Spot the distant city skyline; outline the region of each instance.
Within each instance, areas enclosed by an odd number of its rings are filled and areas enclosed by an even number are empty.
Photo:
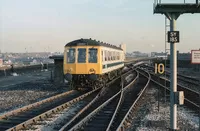
[[[13,0],[0,0],[0,48],[1,52],[63,52],[65,44],[76,39],[85,38],[90,38],[98,40],[119,46],[121,43],[126,44],[127,48],[127,52],[139,51],[148,53],[153,52],[164,52],[164,42],[165,16],[163,15],[153,14],[153,4],[154,0],[146,0],[142,1],[130,0],[108,0],[110,1],[102,0],[101,1],[95,0],[61,0],[57,1],[51,0],[34,0],[30,1],[24,0],[17,1]],[[177,21],[176,30],[180,31],[180,43],[177,43],[177,49],[181,52],[190,52],[191,49],[200,49],[200,14],[184,14],[179,17]],[[186,2],[195,2],[195,0],[186,0]],[[179,2],[183,2],[183,0],[176,0]]]

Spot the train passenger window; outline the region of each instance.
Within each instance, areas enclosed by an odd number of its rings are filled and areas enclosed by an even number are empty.
[[[89,54],[88,57],[89,63],[97,63],[97,56],[98,58],[97,54],[98,52],[96,51],[98,50],[94,48],[90,48],[89,50]]]
[[[78,63],[86,63],[86,49],[84,48],[78,48]]]
[[[110,58],[110,62],[112,59],[112,52],[110,50],[110,56],[109,54]]]
[[[117,56],[117,60],[121,59],[120,58],[119,55],[120,55],[118,51]]]
[[[110,51],[108,51],[108,61],[110,61],[110,55],[111,57]]]
[[[114,51],[113,58],[115,60],[116,60],[115,57],[115,53]]]
[[[109,55],[109,59],[111,62],[112,58],[112,52],[110,50]]]
[[[107,61],[107,51],[103,51],[106,53],[104,53],[105,61]]]
[[[73,48],[71,48],[67,50],[67,63],[75,63],[75,49]]]
[[[112,60],[114,60],[114,52],[112,52]]]
[[[103,63],[104,59],[103,56],[104,58],[103,51],[101,51],[101,52],[102,61]]]

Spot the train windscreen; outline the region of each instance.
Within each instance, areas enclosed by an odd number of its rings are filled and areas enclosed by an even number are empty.
[[[97,49],[95,48],[90,48],[89,51],[89,53],[88,57],[89,63],[97,63]]]
[[[78,51],[78,63],[86,63],[86,49],[84,48],[79,48]]]
[[[67,63],[75,63],[75,49],[73,48],[71,48],[67,50]]]

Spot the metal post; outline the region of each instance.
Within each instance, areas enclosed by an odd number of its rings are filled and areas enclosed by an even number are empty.
[[[200,108],[199,110],[199,131],[200,131]],[[199,106],[200,104],[200,91],[199,93]],[[199,81],[199,83],[200,83],[200,82]],[[200,86],[199,85],[199,87],[200,87]]]
[[[166,49],[167,51],[167,18],[165,17],[165,71],[166,69],[166,64],[167,54],[166,53],[167,53]],[[165,102],[166,104],[166,88],[164,90],[164,94]],[[168,87],[166,85],[166,78],[165,80],[165,87]],[[166,70],[165,72],[165,79],[166,77]]]
[[[158,85],[158,95],[157,93],[158,97],[158,113],[159,111],[159,100],[160,98],[159,93],[160,89],[160,85]],[[158,75],[158,81],[160,84],[160,75]]]
[[[172,130],[176,130],[177,128],[177,104],[175,104],[175,98],[174,94],[177,90],[177,59],[176,44],[174,43],[170,43],[170,73],[171,71],[170,78],[170,82],[171,80],[170,85],[170,126]],[[175,31],[175,24],[176,20],[175,19],[175,14],[171,14],[170,27],[170,31]]]
[[[199,110],[199,131],[200,131],[200,108]],[[200,91],[199,93],[199,109],[200,107]],[[199,85],[200,88],[200,79],[198,83]]]

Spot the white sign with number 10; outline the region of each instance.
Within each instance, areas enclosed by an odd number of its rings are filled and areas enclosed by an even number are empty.
[[[164,64],[160,63],[160,64],[155,63],[155,74],[160,73],[158,74],[163,74],[164,72]]]

